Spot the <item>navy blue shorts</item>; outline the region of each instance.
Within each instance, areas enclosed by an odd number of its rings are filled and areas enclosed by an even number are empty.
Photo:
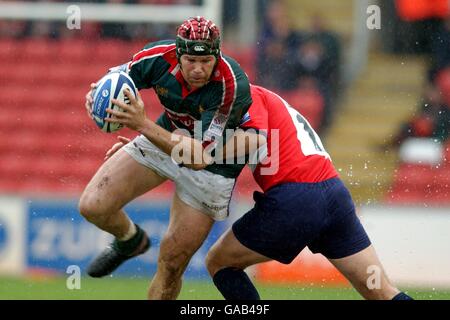
[[[357,253],[370,246],[371,242],[356,214],[353,201],[348,190],[339,178],[335,178],[319,183],[287,183],[274,187],[264,194],[258,192],[254,192],[255,207],[233,224],[232,229],[237,239],[246,247],[267,257],[286,264],[290,264],[307,245],[313,253],[320,253],[330,259],[340,259]]]

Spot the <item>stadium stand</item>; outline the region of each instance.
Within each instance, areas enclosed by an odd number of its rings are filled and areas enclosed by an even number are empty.
[[[0,99],[8,110],[0,115],[0,155],[0,190],[11,193],[20,192],[33,193],[80,192],[101,163],[106,150],[116,141],[115,136],[102,133],[87,116],[84,109],[84,98],[90,83],[101,77],[109,67],[120,64],[129,60],[130,54],[126,48],[135,49],[143,44],[106,40],[102,42],[81,40],[69,41],[55,41],[44,39],[0,39],[0,67],[3,71],[0,77]],[[162,110],[154,94],[146,96],[150,116],[154,118]],[[119,134],[131,136],[135,135],[125,129]],[[107,48],[106,52],[99,50],[100,46]]]
[[[418,110],[411,115],[411,119],[402,125],[400,130],[393,138],[390,144],[398,148],[405,147],[410,138],[420,137],[433,143],[440,147],[435,155],[439,159],[430,164],[425,161],[411,161],[407,159],[403,159],[400,152],[398,164],[394,174],[392,184],[386,195],[387,203],[444,206],[450,204],[450,195],[448,191],[450,183],[450,143],[449,139],[450,123],[450,57],[448,53],[450,34],[450,21],[448,17],[449,6],[447,1],[436,0],[432,1],[416,1],[416,2],[397,0],[397,8],[400,18],[409,23],[431,19],[439,26],[427,36],[431,39],[430,51],[426,53],[430,62],[424,72],[427,76],[425,82],[426,91],[420,99]],[[420,154],[420,148],[418,144],[416,152]],[[430,150],[429,155],[434,152]]]
[[[156,40],[148,36],[153,28],[144,25],[145,33],[139,25],[129,26],[109,35],[107,29],[114,26],[103,23],[88,22],[84,24],[82,32],[76,30],[69,32],[63,22],[27,21],[0,21],[0,102],[11,110],[0,115],[0,156],[0,192],[13,193],[79,193],[102,162],[105,151],[116,142],[116,134],[103,134],[86,115],[84,108],[84,97],[91,83],[98,79],[111,67],[129,61],[133,53],[138,52],[146,42]],[[328,100],[315,80],[308,77],[304,79],[293,79],[295,85],[287,91],[282,88],[272,88],[303,114],[316,130],[320,130]],[[255,57],[261,49],[257,46],[240,46],[233,43],[224,43],[223,52],[231,55],[241,64],[253,83],[260,84],[261,74]],[[249,196],[257,187],[247,168],[237,183],[237,193]],[[155,120],[162,110],[156,95],[146,89],[143,94],[149,116]],[[117,1],[112,3],[193,4],[199,2],[191,0],[161,0]],[[303,60],[296,46],[292,56],[294,60]],[[132,137],[136,134],[124,128],[119,134]],[[162,38],[166,29],[153,32]],[[319,37],[330,38],[324,32]],[[270,76],[264,71],[264,77]]]

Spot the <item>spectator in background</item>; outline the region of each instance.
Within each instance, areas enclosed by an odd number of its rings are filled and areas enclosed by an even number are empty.
[[[291,90],[296,87],[298,78],[295,72],[292,68],[295,60],[295,54],[300,41],[300,36],[290,27],[289,22],[284,4],[280,1],[273,0],[268,6],[266,13],[266,18],[262,30],[259,42],[260,46],[257,58],[257,83],[276,91],[282,91]]]
[[[316,80],[318,89],[323,96],[324,100],[324,109],[322,115],[321,126],[319,130],[322,133],[332,122],[333,116],[335,112],[336,100],[338,96],[340,75],[339,69],[341,57],[341,52],[339,40],[336,34],[329,30],[326,26],[322,15],[317,13],[312,16],[311,21],[310,28],[304,41],[299,50],[297,69],[302,76],[309,76]]]
[[[420,107],[418,115],[413,116],[411,120],[403,124],[398,133],[388,142],[382,145],[383,150],[391,148],[398,148],[408,137],[419,137],[436,139],[438,141],[443,142],[448,139],[450,131],[450,108],[444,101],[441,93],[437,87],[433,84],[429,84],[425,89],[424,99]]]
[[[327,28],[324,21],[323,16],[318,13],[312,16],[311,24],[311,28],[310,33],[313,39],[319,42],[322,46],[324,50],[324,59],[327,66],[328,81],[330,85],[332,91],[331,93],[333,97],[337,96],[338,92],[338,85],[340,77],[339,66],[340,68],[341,54],[341,48],[338,36]]]
[[[125,23],[111,22],[106,22],[102,24],[102,27],[101,36],[105,38],[117,38],[125,40],[130,40],[130,36],[128,32],[127,31],[127,24]],[[106,0],[107,3],[112,5],[117,4],[133,4],[137,2],[134,0]]]
[[[326,28],[322,16],[318,14],[313,15],[309,29],[302,32],[296,31],[290,27],[286,9],[284,2],[275,0],[269,3],[266,14],[266,20],[263,25],[260,40],[261,49],[258,50],[257,67],[258,72],[257,83],[283,94],[288,97],[292,95],[289,91],[301,91],[301,84],[303,80],[313,85],[323,98],[323,106],[315,114],[321,114],[320,124],[316,129],[322,133],[328,127],[331,122],[338,90],[340,57],[340,44],[337,36]],[[295,105],[302,105],[301,97],[294,92],[293,96],[297,97],[298,101],[291,101]]]
[[[16,21],[4,20],[0,20],[0,38],[4,37],[5,38],[15,38],[17,39],[22,38],[27,35],[27,31],[29,28],[29,23],[25,21]]]
[[[295,57],[295,61],[293,67],[293,69],[300,79],[307,78],[313,81],[316,88],[324,98],[324,109],[319,132],[329,125],[332,112],[332,86],[329,72],[330,68],[325,47],[313,36],[309,36],[300,46]]]
[[[329,68],[327,64],[326,53],[325,49],[319,41],[313,37],[310,37],[302,43],[298,49],[295,59],[294,64],[296,73],[301,77],[310,77],[316,80],[319,87],[322,83],[328,85],[329,85],[328,73]]]

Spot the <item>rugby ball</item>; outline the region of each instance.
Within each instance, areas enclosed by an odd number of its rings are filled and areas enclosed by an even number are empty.
[[[104,120],[113,116],[105,111],[108,109],[118,110],[120,111],[123,109],[111,103],[111,99],[115,99],[124,103],[131,104],[128,98],[123,91],[128,88],[135,98],[137,90],[133,81],[129,75],[122,71],[115,71],[107,74],[97,82],[97,86],[92,93],[93,98],[92,111],[92,117],[98,127],[103,131],[109,133],[117,131],[123,127],[123,125],[118,123],[109,123]]]

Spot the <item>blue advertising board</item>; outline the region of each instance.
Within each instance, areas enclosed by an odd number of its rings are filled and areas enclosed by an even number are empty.
[[[65,274],[68,265],[78,265],[84,273],[88,264],[111,240],[112,236],[100,230],[88,222],[79,214],[76,201],[54,201],[32,200],[28,205],[27,237],[26,241],[27,253],[26,264],[28,268],[39,269],[48,269]],[[123,275],[135,277],[145,277],[152,276],[156,270],[160,241],[168,226],[170,203],[166,202],[157,203],[149,201],[144,203],[140,201],[129,205],[125,209],[134,222],[138,223],[148,234],[152,241],[152,247],[147,253],[128,261],[117,270],[113,275]],[[193,279],[208,277],[204,262],[208,250],[228,226],[226,222],[216,222],[208,238],[192,259],[185,273],[185,277]]]

